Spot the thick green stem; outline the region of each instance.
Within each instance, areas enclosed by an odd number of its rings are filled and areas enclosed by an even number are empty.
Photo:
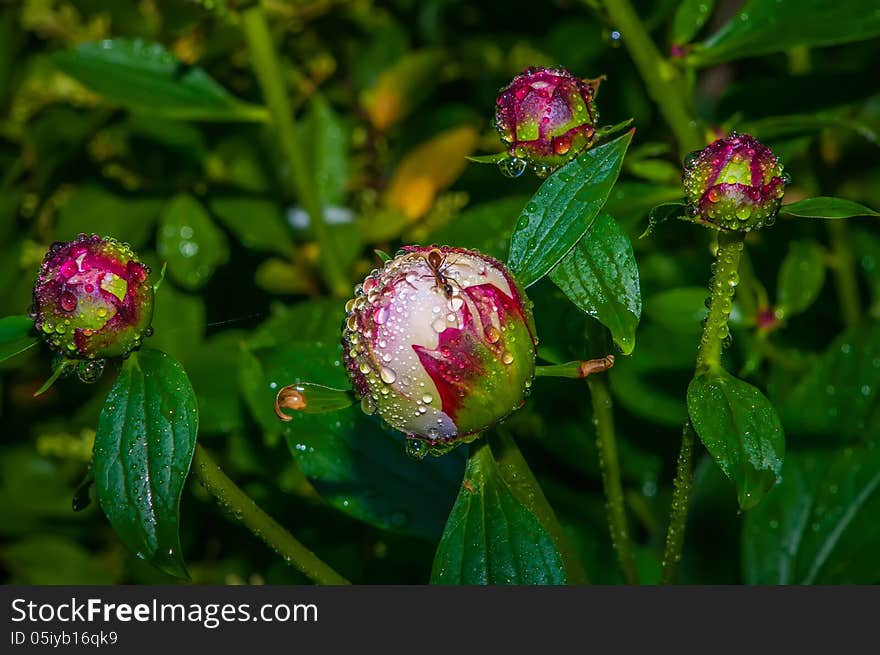
[[[718,235],[718,245],[710,289],[708,316],[704,324],[697,356],[696,375],[721,369],[721,354],[729,334],[728,320],[738,279],[738,268],[746,234],[739,232],[720,231]],[[673,499],[663,558],[661,582],[667,584],[674,582],[683,549],[686,524],[693,479],[694,430],[688,419],[684,427],[674,483]]]
[[[310,224],[321,251],[322,270],[332,294],[342,297],[350,294],[350,285],[325,221],[322,203],[308,165],[306,153],[298,135],[278,58],[262,7],[258,3],[242,14],[244,33],[250,50],[252,66],[257,77],[270,112],[282,152],[289,168],[289,182],[310,218]]]
[[[664,118],[671,128],[675,136],[682,154],[701,148],[705,145],[693,113],[686,103],[690,96],[684,76],[657,48],[640,19],[628,0],[601,0],[611,21],[621,33],[621,38],[636,66],[646,86],[649,95],[657,105]]]
[[[841,305],[844,320],[847,327],[851,327],[859,322],[861,317],[861,307],[856,268],[851,246],[848,229],[844,220],[831,220],[826,222],[832,244],[832,269],[834,273],[837,292]]]
[[[629,584],[638,584],[639,580],[630,540],[614,429],[612,401],[603,375],[589,377],[588,382],[591,395],[593,411],[593,419],[596,429],[596,440],[606,500],[610,534],[625,581]]]
[[[328,585],[339,585],[350,584],[347,580],[321,560],[266,513],[231,480],[227,477],[207,451],[197,443],[193,460],[193,471],[208,492],[212,494],[224,508],[228,509],[250,530],[289,563],[317,584]]]

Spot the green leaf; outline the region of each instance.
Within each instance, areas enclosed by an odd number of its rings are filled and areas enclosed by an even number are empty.
[[[107,397],[98,422],[93,461],[98,501],[118,535],[132,552],[169,574],[188,578],[179,543],[179,503],[194,451],[198,426],[198,412],[196,398],[183,367],[167,354],[156,350],[145,349],[131,354],[123,365],[118,378]]]
[[[748,0],[738,13],[721,28],[702,43],[702,47],[688,58],[688,62],[701,66],[711,65],[726,61],[787,50],[799,46],[824,46],[867,39],[880,35],[880,13],[860,0]]]
[[[431,578],[433,584],[467,585],[532,584],[565,584],[567,580],[563,560],[552,538],[536,515],[519,500],[500,472],[489,444],[483,440],[469,458],[464,479],[435,556]]]
[[[782,481],[767,497],[763,503],[747,515],[742,536],[742,566],[746,584],[782,585],[799,584],[856,584],[880,581],[880,559],[869,555],[880,551],[880,448],[875,446],[814,454],[794,454],[786,458]]]
[[[225,235],[216,227],[199,201],[187,194],[179,194],[172,199],[162,212],[157,240],[157,254],[168,262],[168,275],[178,284],[188,290],[199,289],[209,280],[217,267],[227,263],[229,256],[228,246]]]
[[[262,198],[247,196],[222,196],[209,199],[209,208],[220,220],[246,247],[262,251],[273,252],[290,257],[294,251],[294,244],[282,210],[275,202]]]
[[[118,581],[112,570],[97,556],[74,541],[54,536],[34,536],[25,537],[21,540],[0,546],[0,562],[11,575],[6,584],[49,585],[81,585],[113,584]]]
[[[672,32],[672,44],[683,45],[689,43],[705,24],[710,17],[714,8],[714,0],[682,0],[674,16]]]
[[[771,403],[757,388],[733,377],[724,370],[697,375],[690,383],[687,394],[688,412],[698,435],[710,454],[728,478],[736,484],[740,508],[744,511],[756,506],[779,479],[785,447],[782,425]]]
[[[673,201],[660,204],[651,208],[648,214],[648,225],[639,238],[644,238],[652,234],[656,227],[670,219],[680,217],[685,215],[685,204],[680,201]]]
[[[617,139],[587,151],[558,170],[545,181],[526,206],[517,223],[511,240],[508,264],[512,272],[524,287],[528,287],[545,275],[574,247],[586,232],[604,205],[618,176],[624,155],[633,135],[632,130]]]
[[[814,303],[822,289],[825,278],[825,251],[818,243],[811,241],[798,241],[792,243],[780,269],[777,286],[776,311],[786,318],[804,311]]]
[[[603,213],[598,216],[590,230],[550,273],[550,278],[568,297],[575,305],[598,320],[609,329],[615,342],[625,354],[630,354],[635,346],[635,334],[642,310],[638,270],[630,241],[611,216]]]
[[[861,216],[880,216],[880,213],[853,201],[840,198],[824,197],[817,197],[806,199],[785,205],[780,208],[780,213],[791,216],[798,217],[834,219],[847,218]]]
[[[835,340],[815,363],[811,370],[783,400],[779,406],[784,425],[789,433],[810,435],[821,434],[831,438],[862,439],[876,433],[880,427],[880,413],[878,407],[880,384],[880,330],[874,322],[845,331]]]
[[[241,388],[253,416],[268,433],[283,433],[299,467],[326,501],[345,513],[383,529],[433,539],[439,538],[462,476],[464,452],[458,449],[442,457],[416,461],[405,454],[405,435],[380,424],[376,417],[364,414],[359,405],[321,414],[290,412],[292,420],[284,424],[275,414],[273,408],[276,394],[284,385],[308,382],[338,388],[349,387],[348,377],[342,365],[340,347],[335,342],[287,341],[279,347],[242,352]]]
[[[0,318],[0,361],[4,361],[37,345],[39,341],[35,333],[33,320],[26,315]]]
[[[319,414],[336,411],[347,408],[353,405],[355,401],[353,393],[349,390],[335,388],[308,382],[300,382],[285,387],[289,400],[279,403],[280,407],[292,410],[288,414],[296,412],[307,414]]]
[[[265,108],[242,102],[231,95],[200,67],[187,65],[177,59],[161,44],[145,42],[139,39],[116,38],[81,45],[75,49],[59,52],[54,57],[61,69],[112,102],[134,111],[147,112],[157,117],[187,120],[220,121],[267,121],[268,115]]]
[[[703,287],[682,287],[665,290],[650,297],[645,301],[645,315],[655,322],[671,330],[695,335],[701,332],[701,322],[706,318],[708,311],[705,303],[707,296],[707,290]]]
[[[248,334],[243,331],[230,330],[215,334],[203,342],[187,347],[186,370],[199,402],[199,428],[201,434],[227,434],[244,428],[244,412],[237,386],[229,381],[238,379],[241,344]],[[164,289],[160,295],[164,295],[168,289]]]
[[[176,359],[185,362],[197,351],[204,338],[206,327],[206,312],[204,300],[198,295],[178,291],[172,284],[164,283],[155,294],[155,306],[152,324],[154,332],[147,342],[150,347],[166,352]]]
[[[129,244],[136,249],[145,245],[152,235],[156,219],[159,215],[162,207],[162,200],[157,197],[142,197],[117,195],[98,186],[88,185],[78,188],[60,209],[53,236],[58,240],[71,240],[81,233],[96,233],[106,237],[112,237]]]

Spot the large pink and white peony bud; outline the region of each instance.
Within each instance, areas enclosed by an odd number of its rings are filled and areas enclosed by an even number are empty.
[[[529,300],[502,263],[478,252],[453,247],[406,247],[399,255],[368,276],[345,307],[348,313],[343,328],[343,346],[346,366],[365,413],[378,413],[388,424],[408,435],[410,443],[439,454],[480,433],[521,406],[534,376],[537,340]]]

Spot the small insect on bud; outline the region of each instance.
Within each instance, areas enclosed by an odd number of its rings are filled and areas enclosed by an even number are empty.
[[[32,314],[36,328],[48,345],[69,359],[92,360],[126,355],[140,346],[143,338],[149,335],[153,311],[154,291],[147,279],[150,271],[136,256],[128,246],[113,239],[84,234],[69,242],[55,242],[45,255],[34,287]]]
[[[577,155],[592,143],[596,132],[597,113],[594,99],[598,83],[577,78],[564,69],[528,68],[501,91],[496,104],[495,126],[508,149],[509,159],[500,161],[501,170],[512,177],[521,173],[528,163],[539,176],[545,176]]]
[[[684,160],[684,184],[689,216],[721,230],[748,231],[774,223],[789,176],[783,172],[783,166],[771,150],[750,135],[733,132],[728,136],[717,140],[703,150],[690,153]]]
[[[343,328],[343,346],[346,366],[365,413],[377,413],[391,426],[409,435],[408,450],[418,456],[430,451],[437,455],[476,435],[520,407],[532,383],[535,369],[536,340],[529,300],[503,265],[494,259],[475,251],[455,247],[408,247],[366,279],[346,306],[347,314]]]

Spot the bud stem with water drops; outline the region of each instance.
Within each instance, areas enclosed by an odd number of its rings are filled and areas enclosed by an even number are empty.
[[[738,270],[746,233],[733,231],[718,231],[718,241],[708,301],[708,314],[704,323],[697,356],[696,374],[720,370],[721,366],[721,353],[731,340],[728,322],[738,278]],[[689,418],[684,426],[674,485],[673,499],[662,565],[661,583],[668,584],[674,582],[682,554],[685,529],[693,478],[694,431]]]
[[[229,478],[225,474],[210,454],[200,445],[196,444],[192,465],[192,470],[207,491],[227,510],[288,563],[314,582],[323,585],[346,585],[350,582],[320,559],[264,511]]]

